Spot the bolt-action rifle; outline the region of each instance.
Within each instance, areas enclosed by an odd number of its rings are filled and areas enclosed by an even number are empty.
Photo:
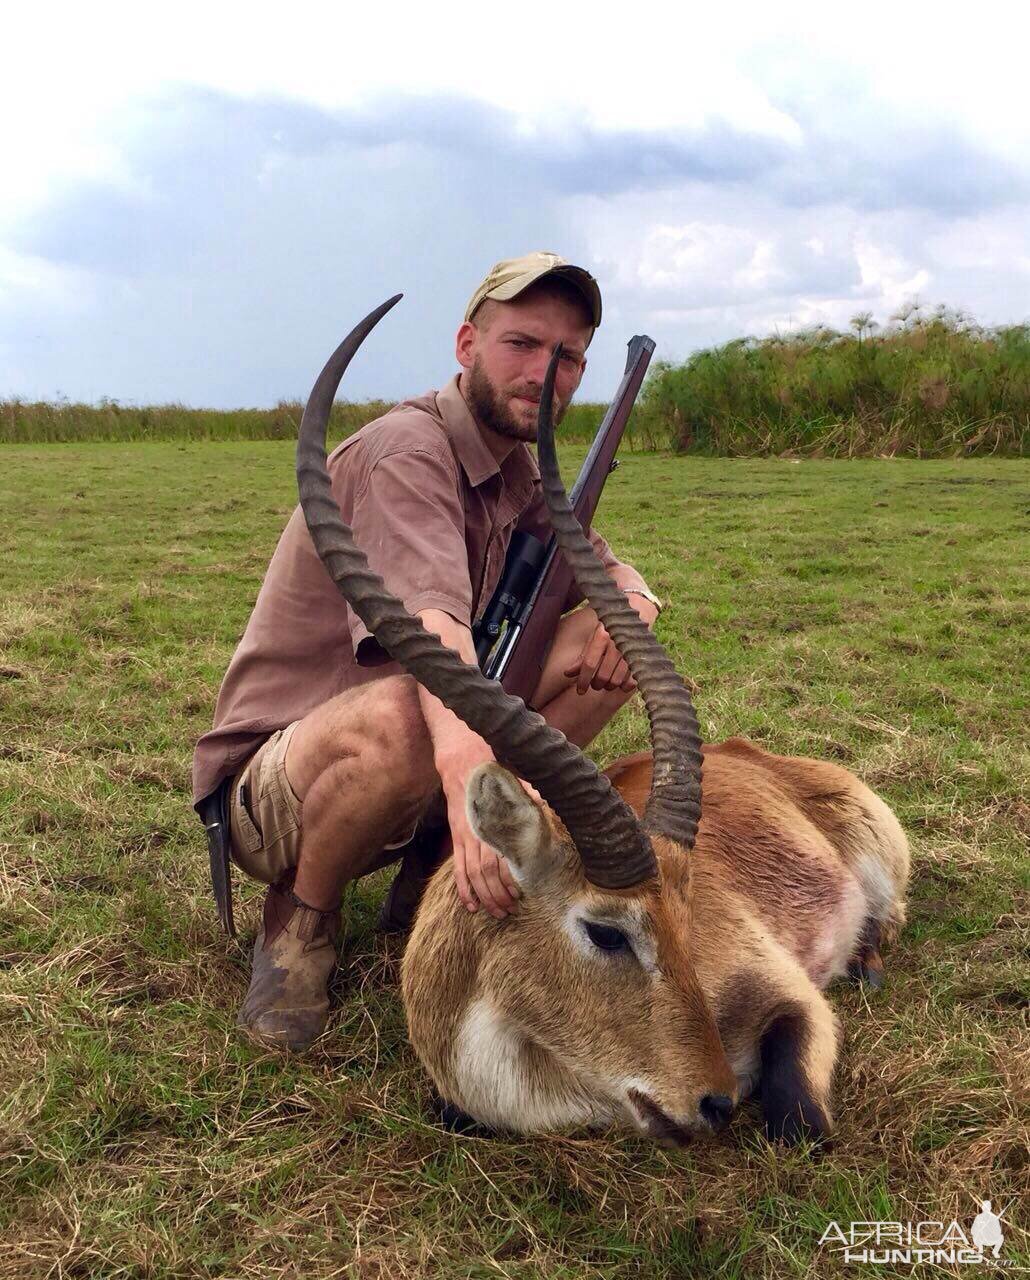
[[[528,700],[536,687],[556,633],[563,607],[574,578],[552,537],[546,544],[529,533],[515,532],[509,547],[502,576],[490,601],[473,630],[478,661],[485,674],[500,681],[506,691]],[[618,465],[615,456],[655,347],[652,338],[637,335],[629,342],[624,376],[597,433],[570,496],[576,516],[584,528],[590,527],[607,477]]]

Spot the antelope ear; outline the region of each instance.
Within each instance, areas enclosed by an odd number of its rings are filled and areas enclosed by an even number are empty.
[[[512,774],[497,764],[487,764],[478,767],[469,778],[466,794],[466,810],[470,825],[479,838],[506,858],[519,885],[530,882],[544,866],[549,865],[552,842],[551,828],[544,811]]]

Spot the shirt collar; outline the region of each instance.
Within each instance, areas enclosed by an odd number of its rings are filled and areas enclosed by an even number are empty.
[[[438,410],[462,467],[471,485],[477,487],[493,476],[501,474],[509,488],[522,479],[532,480],[537,474],[535,459],[526,445],[520,441],[500,465],[487,445],[459,389],[458,376],[454,376],[436,395]]]

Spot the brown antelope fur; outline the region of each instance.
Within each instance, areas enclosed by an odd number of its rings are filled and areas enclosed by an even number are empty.
[[[600,890],[588,882],[562,825],[496,765],[477,771],[469,784],[469,816],[479,835],[505,855],[523,892],[519,913],[501,921],[462,908],[446,864],[427,888],[404,959],[402,984],[411,1041],[447,1104],[488,1128],[520,1132],[626,1124],[664,1142],[683,1142],[691,1132],[718,1129],[727,1118],[703,1099],[735,1103],[757,1091],[770,1137],[819,1139],[831,1131],[830,1084],[839,1041],[838,1021],[819,989],[848,972],[876,981],[879,975],[878,936],[889,937],[903,922],[909,858],[906,839],[892,811],[851,773],[831,763],[773,755],[738,737],[704,749],[702,821],[692,853],[659,836],[652,839],[661,877],[624,891]],[[606,772],[630,806],[641,813],[651,787],[651,754],[643,753],[615,762]],[[600,951],[580,923],[587,919],[620,927],[635,953]]]

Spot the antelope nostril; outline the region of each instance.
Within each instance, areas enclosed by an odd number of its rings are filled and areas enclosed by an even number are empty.
[[[734,1109],[732,1099],[726,1095],[720,1094],[707,1094],[700,1100],[699,1110],[702,1117],[715,1132],[721,1131],[729,1122]]]

